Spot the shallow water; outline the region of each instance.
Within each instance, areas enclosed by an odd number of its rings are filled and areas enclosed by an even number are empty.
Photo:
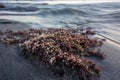
[[[8,3],[4,4],[6,8],[0,8],[0,19],[6,19],[23,22],[28,24],[32,26],[34,28],[40,28],[44,29],[49,28],[73,28],[82,27],[84,28],[91,27],[99,34],[116,42],[120,43],[120,2],[115,3],[115,2],[113,3],[103,3],[85,4],[53,4],[55,5],[37,3]]]

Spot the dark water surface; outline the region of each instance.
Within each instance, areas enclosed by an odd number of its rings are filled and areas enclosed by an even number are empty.
[[[17,21],[24,22],[30,25],[35,28],[45,28],[43,29],[50,28],[69,28],[84,27],[82,28],[90,27],[94,28],[94,29],[97,33],[102,35],[119,43],[120,43],[120,2],[115,3],[103,3],[85,4],[54,4],[54,5],[35,3],[19,3],[15,2],[17,3],[8,3],[4,4],[6,8],[1,8],[0,11],[0,19],[7,19]]]

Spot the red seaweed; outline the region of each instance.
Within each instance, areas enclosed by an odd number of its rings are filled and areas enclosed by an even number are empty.
[[[97,51],[93,50],[97,47],[99,47],[104,43],[102,42],[106,40],[105,39],[99,40],[98,39],[93,37],[92,38],[88,35],[95,35],[95,32],[90,29],[86,29],[85,33],[83,29],[56,29],[52,28],[47,30],[36,29],[32,29],[20,31],[14,31],[8,30],[4,32],[4,36],[5,35],[7,36],[0,39],[4,44],[14,44],[18,43],[20,46],[22,54],[29,57],[30,56],[36,56],[36,59],[38,59],[45,63],[45,64],[49,65],[52,70],[62,76],[65,74],[63,73],[67,71],[67,68],[69,68],[76,71],[80,78],[80,80],[93,80],[95,76],[100,74],[100,68],[97,64],[90,60],[86,58],[87,55],[87,57],[92,55],[101,59],[104,59],[105,56],[103,52],[99,49]],[[78,33],[79,32],[81,33]]]

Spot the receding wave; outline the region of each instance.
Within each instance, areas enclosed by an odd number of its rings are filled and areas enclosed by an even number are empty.
[[[65,8],[62,8],[58,9],[57,7],[57,9],[53,7],[49,8],[42,8],[27,6],[13,6],[15,7],[11,6],[6,6],[8,7],[2,8],[0,10],[2,11],[14,11],[14,13],[17,12],[21,12],[17,14],[21,14],[20,13],[22,14],[24,12],[32,12],[38,14],[50,15],[48,14],[56,15],[61,15],[68,14],[66,15],[70,14],[74,14],[79,15],[77,14],[83,15],[87,15],[87,12],[86,12],[81,9]],[[35,5],[34,4],[34,6],[35,6]],[[47,4],[47,6],[48,6],[48,5]],[[11,13],[12,13],[13,12],[11,12]],[[6,13],[5,12],[5,14],[6,14]]]
[[[112,40],[113,40],[120,43],[120,35],[118,35],[118,34],[120,30],[120,3],[113,3],[95,4],[78,4],[74,5],[62,4],[51,5],[47,4],[43,4],[35,3],[36,4],[29,3],[25,3],[27,4],[21,3],[17,4],[17,3],[12,4],[8,3],[10,4],[4,4],[0,10],[0,18],[3,19],[7,19],[17,21],[21,21],[31,25],[35,28],[49,28],[53,27],[58,28],[62,27],[63,28],[68,28],[85,27],[83,28],[91,27],[96,30],[99,34],[111,39]]]
[[[87,13],[81,10],[74,9],[70,8],[65,8],[63,9],[44,9],[39,11],[39,14],[48,15],[70,15],[70,14],[74,15],[74,14],[78,15],[78,14],[82,15],[86,15]]]

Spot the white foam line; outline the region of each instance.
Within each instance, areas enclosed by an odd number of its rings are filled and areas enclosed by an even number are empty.
[[[107,37],[100,34],[97,34],[97,36],[102,37],[108,40],[108,41],[117,45],[120,47],[120,43],[114,40]]]
[[[25,22],[29,22],[40,23],[41,21],[45,21],[43,20],[45,19],[33,16],[15,16],[3,15],[5,16],[0,16],[0,19],[6,19],[16,21]]]
[[[84,4],[95,3],[99,3],[112,2],[120,2],[120,0],[111,0],[107,1],[103,0],[86,0],[82,1],[84,0],[80,1],[70,1],[66,0],[68,1],[0,1],[0,3],[41,3],[42,5],[42,3],[55,4]]]

